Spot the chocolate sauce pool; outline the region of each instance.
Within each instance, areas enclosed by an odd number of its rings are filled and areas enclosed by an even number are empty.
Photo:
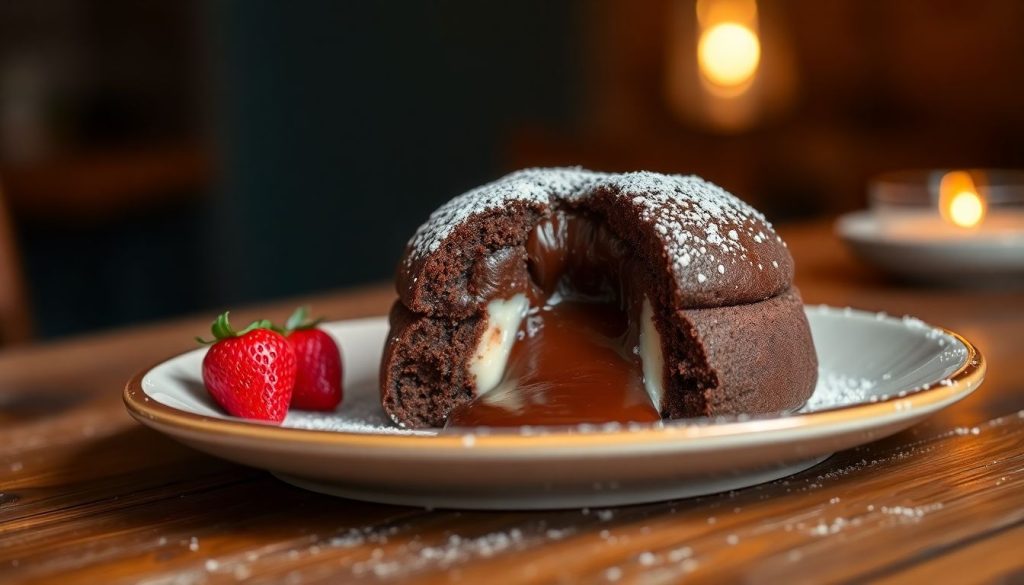
[[[540,325],[532,334],[517,342],[509,359],[504,381],[491,391],[453,410],[448,419],[448,426],[486,426],[565,425],[588,423],[657,421],[661,418],[644,389],[639,359],[626,353],[624,346],[629,326],[624,313],[617,306],[605,303],[564,301],[556,305],[545,307],[535,314],[534,326]]]
[[[532,309],[520,328],[520,337],[513,347],[502,382],[496,388],[453,410],[447,421],[447,427],[484,426],[563,425],[617,422],[654,422],[661,418],[644,388],[642,369],[638,351],[638,321],[640,304],[621,278],[628,268],[629,250],[598,221],[559,213],[536,227],[526,244],[527,262],[532,282],[529,293]],[[487,282],[508,282],[499,271],[506,262],[491,263],[496,273],[483,275]]]

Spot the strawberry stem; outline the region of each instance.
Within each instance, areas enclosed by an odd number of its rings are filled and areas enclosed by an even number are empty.
[[[308,314],[308,307],[304,306],[300,306],[295,310],[287,320],[285,324],[285,329],[289,332],[298,328],[307,320]]]
[[[299,306],[286,321],[285,328],[286,333],[298,330],[309,329],[316,328],[323,319],[319,318],[312,320],[309,319],[309,308],[306,306]]]
[[[251,322],[248,326],[237,333],[236,336],[240,336],[250,332],[254,330],[261,329],[267,329],[274,330],[274,327],[271,321],[266,319],[262,319]]]
[[[198,343],[206,345],[215,343],[220,340],[241,336],[258,329],[273,329],[272,323],[268,320],[264,319],[254,321],[240,331],[236,332],[232,329],[229,320],[229,311],[225,311],[216,318],[211,325],[212,340],[205,340],[200,337],[195,338]]]
[[[223,339],[231,337],[235,334],[231,327],[229,320],[229,312],[227,311],[217,316],[211,326],[212,333],[216,339]]]

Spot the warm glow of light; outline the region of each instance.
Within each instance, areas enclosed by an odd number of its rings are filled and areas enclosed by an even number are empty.
[[[701,73],[710,83],[727,88],[735,88],[750,82],[756,73],[761,58],[761,46],[757,33],[746,25],[738,22],[728,21],[718,23],[702,30],[698,42],[698,61]]]
[[[699,24],[702,28],[709,28],[714,25],[724,22],[734,22],[749,25],[755,25],[758,11],[756,0],[696,0],[696,11]]]
[[[970,228],[975,227],[983,221],[986,213],[986,203],[979,193],[970,174],[964,171],[951,171],[942,176],[939,189],[939,209],[942,216],[946,221],[962,228]]]

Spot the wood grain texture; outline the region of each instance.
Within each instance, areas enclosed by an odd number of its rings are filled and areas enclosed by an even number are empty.
[[[144,366],[191,346],[190,337],[206,328],[208,317],[179,320],[0,353],[0,583],[271,583],[406,582],[423,583],[732,582],[757,583],[1015,581],[1024,578],[1024,363],[1024,291],[919,288],[891,283],[851,260],[822,223],[782,230],[797,258],[798,282],[807,301],[912,314],[963,333],[978,344],[990,362],[989,378],[975,395],[906,432],[835,456],[802,474],[760,486],[719,495],[632,507],[520,513],[431,511],[330,498],[289,487],[266,474],[196,453],[134,423],[119,400],[123,381]],[[384,313],[392,299],[390,287],[376,287],[303,300],[334,319]],[[295,302],[237,312],[240,322],[261,313],[281,319]]]

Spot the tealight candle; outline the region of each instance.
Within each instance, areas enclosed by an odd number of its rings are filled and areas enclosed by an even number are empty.
[[[870,210],[844,215],[837,224],[838,233],[860,257],[891,273],[922,280],[963,283],[972,282],[1003,282],[1024,280],[1024,172],[1000,170],[937,170],[933,171],[905,171],[886,174],[872,181],[869,188]]]
[[[901,240],[954,241],[966,243],[981,240],[996,241],[1024,237],[1024,174],[1009,171],[952,170],[948,171],[908,171],[884,175],[872,183],[870,190],[871,207],[880,228],[880,235]]]

